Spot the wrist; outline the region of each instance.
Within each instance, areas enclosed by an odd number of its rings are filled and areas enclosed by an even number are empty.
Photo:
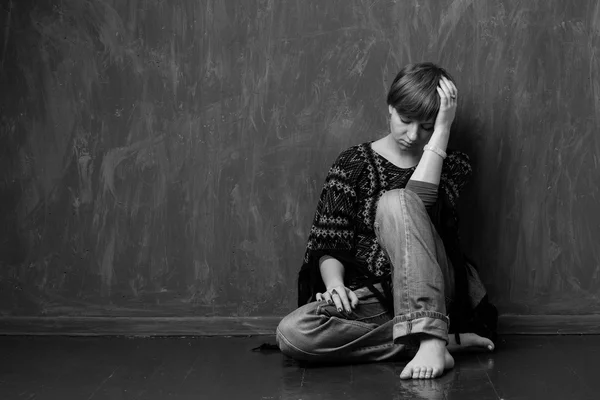
[[[330,290],[336,287],[343,286],[345,286],[344,285],[343,281],[334,281],[330,282],[327,282],[325,285],[327,290]]]
[[[447,146],[449,139],[450,134],[450,130],[445,128],[436,128],[433,133],[428,142],[429,145],[445,150]]]
[[[447,155],[444,149],[434,146],[433,146],[430,144],[426,144],[423,150],[426,151],[430,151],[436,154],[440,157],[442,158],[442,160],[446,159]]]

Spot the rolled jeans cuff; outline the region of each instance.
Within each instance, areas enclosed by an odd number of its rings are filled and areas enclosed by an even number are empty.
[[[447,316],[438,312],[432,311],[420,311],[405,315],[393,317],[393,337],[394,343],[402,343],[409,340],[410,335],[421,333],[429,335],[444,340],[448,345],[449,341],[448,334],[449,320]]]

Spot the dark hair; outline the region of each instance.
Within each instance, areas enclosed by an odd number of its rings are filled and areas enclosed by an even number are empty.
[[[399,71],[394,80],[388,93],[387,100],[387,104],[395,108],[399,114],[413,120],[424,121],[435,119],[439,110],[440,104],[439,96],[437,89],[440,78],[444,76],[454,83],[453,78],[442,68],[430,62],[423,62],[425,63],[408,64]]]

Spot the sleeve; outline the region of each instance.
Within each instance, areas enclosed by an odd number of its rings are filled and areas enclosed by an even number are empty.
[[[315,293],[324,291],[325,287],[319,271],[319,259],[324,255],[329,255],[341,261],[344,265],[355,256],[355,220],[357,212],[357,194],[358,178],[364,165],[356,148],[351,148],[340,154],[329,170],[324,183],[310,231],[303,263],[298,276],[298,306],[302,306],[315,297]]]
[[[356,190],[361,164],[359,157],[353,149],[349,149],[339,156],[328,171],[319,200],[309,235],[305,258],[305,262],[309,262],[312,257],[328,254],[334,256],[338,252],[354,252],[354,235],[357,206],[357,194]]]
[[[438,193],[438,185],[432,183],[414,180],[410,179],[405,188],[415,193],[423,202],[426,208],[428,209],[434,205],[437,199]]]
[[[453,205],[455,205],[462,190],[469,180],[472,174],[472,169],[469,157],[467,154],[457,151],[453,151],[447,157],[443,166],[440,182],[440,187]]]

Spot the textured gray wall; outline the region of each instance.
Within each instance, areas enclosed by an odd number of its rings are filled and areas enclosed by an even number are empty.
[[[221,316],[283,315],[296,305],[295,281],[313,213],[327,168],[339,152],[350,145],[379,137],[386,129],[385,93],[398,69],[406,63],[428,60],[442,64],[456,77],[461,95],[452,141],[470,154],[475,165],[475,178],[463,197],[463,239],[502,313],[539,314],[600,313],[600,211],[598,207],[600,95],[600,3],[596,1],[446,1],[306,0],[302,1],[188,0],[2,0],[0,39],[0,157],[0,313],[7,315],[186,315]]]

